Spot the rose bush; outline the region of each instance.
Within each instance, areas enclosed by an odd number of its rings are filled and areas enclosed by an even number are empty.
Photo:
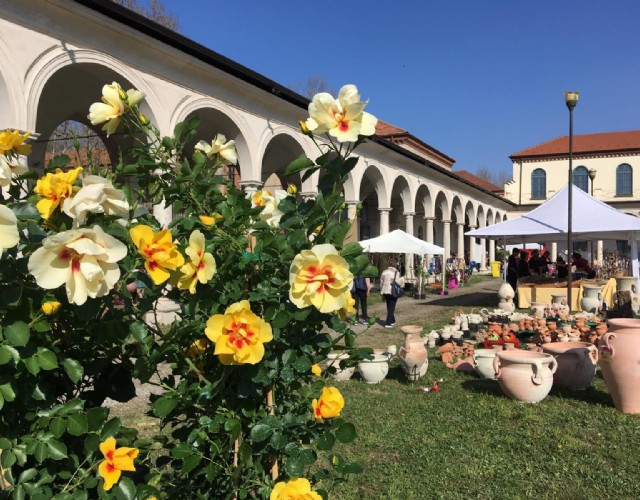
[[[237,163],[234,143],[221,134],[188,150],[197,135],[197,118],[178,124],[172,137],[163,137],[138,108],[145,96],[134,88],[125,92],[116,82],[104,86],[102,102],[92,104],[88,119],[111,135],[117,130],[129,135],[134,144],[112,169],[89,162],[71,169],[69,156],[54,157],[41,176],[26,169],[23,156],[29,153],[28,134],[10,130],[0,132],[0,252],[0,459],[2,488],[15,498],[89,498],[115,496],[119,498],[311,498],[328,497],[333,484],[360,469],[332,451],[337,440],[346,444],[355,438],[355,427],[341,416],[347,403],[337,388],[325,384],[334,368],[323,371],[318,366],[333,349],[349,351],[351,365],[371,352],[354,348],[355,335],[342,320],[354,306],[350,292],[353,276],[375,273],[358,244],[343,242],[351,224],[344,218],[342,185],[357,162],[352,150],[375,130],[375,118],[366,112],[355,85],[344,86],[337,99],[322,93],[309,104],[310,117],[300,127],[318,146],[320,156],[315,161],[302,157],[292,162],[286,173],[306,178],[322,168],[316,199],[299,201],[294,188],[245,194],[222,176],[223,167]],[[157,384],[162,390],[150,401],[149,416],[157,421],[157,431],[143,437],[109,414],[106,399],[125,402],[136,396],[134,381]],[[143,207],[159,203],[180,214],[165,228]],[[164,300],[179,304],[179,318],[166,326],[158,323],[158,306]]]

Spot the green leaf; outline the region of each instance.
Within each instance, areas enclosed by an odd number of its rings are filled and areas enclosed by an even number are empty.
[[[354,243],[349,243],[345,245],[340,253],[341,256],[343,257],[359,255],[361,254],[363,250],[361,245],[356,242],[352,242]]]
[[[67,449],[66,445],[59,441],[52,439],[47,442],[48,453],[50,457],[54,460],[59,460],[67,458]]]
[[[18,483],[23,483],[28,482],[34,478],[35,478],[38,472],[38,470],[34,468],[29,468],[31,469],[24,470],[20,475],[18,478]]]
[[[3,365],[7,363],[12,359],[12,355],[11,354],[5,345],[0,345],[0,365]]]
[[[28,219],[32,219],[39,220],[41,217],[39,212],[34,204],[26,202],[22,202],[24,203],[19,203],[12,206],[12,209],[18,219],[23,220]]]
[[[289,312],[283,310],[283,311],[278,312],[274,318],[271,322],[271,326],[275,328],[282,328],[287,325],[290,321],[291,316]]]
[[[171,451],[171,456],[178,459],[185,458],[194,454],[193,448],[187,443],[181,443],[174,447]]]
[[[12,447],[12,443],[8,439],[4,437],[0,437],[0,450],[4,450],[11,449]]]
[[[193,470],[200,462],[202,460],[202,456],[199,454],[195,454],[186,458],[183,463],[182,469],[182,473],[186,474]]]
[[[348,443],[354,440],[357,436],[355,426],[351,423],[344,423],[335,431],[336,438],[342,443]]]
[[[108,410],[104,408],[91,408],[87,411],[87,415],[89,430],[93,432],[98,431],[102,426],[106,418]]]
[[[61,169],[65,167],[69,164],[70,160],[69,156],[65,154],[55,155],[57,156],[52,157],[47,166],[47,168],[52,170],[56,168],[61,168]]]
[[[138,321],[132,323],[129,328],[129,331],[132,337],[138,342],[143,342],[146,337],[148,333],[148,329],[145,323]]]
[[[178,403],[178,399],[172,394],[168,394],[170,395],[163,396],[156,400],[151,406],[154,414],[159,418],[163,418],[170,414],[172,410],[176,407]]]
[[[330,432],[326,432],[320,436],[316,441],[316,446],[318,450],[325,451],[330,451],[333,447],[335,443],[335,438]]]
[[[270,442],[271,445],[274,449],[279,450],[284,448],[288,442],[288,440],[286,436],[279,432],[274,432],[271,437]]]
[[[78,383],[78,381],[82,378],[83,374],[83,366],[79,362],[75,360],[70,358],[66,358],[63,362],[63,366],[65,371],[68,376],[74,383]]]
[[[10,342],[10,344],[16,347],[20,347],[24,346],[28,343],[30,336],[29,331],[29,327],[27,323],[20,321],[18,321],[13,323],[6,328],[5,335],[6,339]]]
[[[3,468],[7,469],[12,467],[16,461],[16,457],[14,453],[10,450],[3,450],[0,456],[0,464]]]
[[[38,363],[41,369],[46,370],[52,370],[58,367],[57,359],[54,353],[48,349],[40,347],[35,355],[38,357]]]
[[[39,463],[41,463],[47,458],[48,454],[48,449],[47,444],[41,441],[37,442],[34,453],[34,455],[36,459]]]
[[[15,393],[11,383],[5,383],[7,384],[0,385],[0,393],[3,397],[5,401],[11,402],[14,401],[15,397]]]
[[[75,413],[77,414],[70,415],[67,419],[67,429],[68,433],[75,436],[79,436],[84,434],[88,432],[88,421],[87,416],[83,413]]]
[[[132,480],[127,477],[122,477],[121,479],[115,487],[113,491],[116,497],[120,500],[133,500],[136,495],[136,489],[135,485]]]
[[[286,167],[285,171],[285,175],[290,175],[301,171],[311,167],[315,165],[315,164],[312,160],[305,156],[301,156],[294,160]]]
[[[58,438],[62,436],[66,429],[66,423],[64,419],[58,417],[54,417],[56,418],[51,419],[49,426],[49,431],[52,433],[54,437]]]
[[[23,362],[28,371],[35,376],[39,373],[41,368],[40,369],[39,361],[37,355],[34,355],[30,357],[23,360]]]
[[[103,440],[108,437],[112,437],[116,435],[119,431],[121,427],[121,422],[119,418],[116,417],[109,420],[104,426],[100,434],[100,438]]]
[[[257,424],[252,428],[251,433],[251,438],[257,442],[261,442],[269,438],[273,430],[271,426],[264,424]]]

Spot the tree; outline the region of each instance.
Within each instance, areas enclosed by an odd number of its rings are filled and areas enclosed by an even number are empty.
[[[328,82],[325,78],[315,75],[311,75],[305,80],[291,87],[291,89],[310,99],[319,92],[327,92],[335,95]]]
[[[476,171],[475,175],[479,178],[498,186],[502,186],[511,179],[511,175],[509,173],[502,170],[496,172],[491,170],[487,167],[481,167]]]
[[[177,16],[171,13],[167,12],[165,7],[160,0],[113,0],[118,4],[143,16],[174,31],[178,32],[180,28],[179,22]]]

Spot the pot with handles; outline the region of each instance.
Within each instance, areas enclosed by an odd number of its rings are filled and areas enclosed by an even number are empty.
[[[554,356],[558,363],[558,367],[553,377],[554,385],[572,390],[579,390],[587,388],[591,383],[595,375],[599,356],[596,346],[588,342],[570,341],[565,342],[555,342],[542,345],[542,352],[550,354]]]
[[[553,384],[553,375],[557,368],[557,362],[552,355],[545,353],[513,349],[506,351],[498,351],[493,362],[496,377],[501,388],[506,396],[523,402],[536,403],[543,400],[548,394]]]

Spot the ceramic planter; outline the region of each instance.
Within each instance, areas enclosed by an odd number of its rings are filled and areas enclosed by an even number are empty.
[[[386,376],[388,372],[389,366],[388,362],[389,358],[388,354],[373,354],[373,360],[361,360],[358,364],[358,370],[366,384],[375,384],[381,382]]]
[[[542,345],[542,352],[550,354],[554,356],[558,363],[558,367],[553,377],[554,385],[572,390],[579,390],[587,388],[591,383],[595,375],[598,359],[598,350],[594,345],[586,342],[569,341],[565,342],[550,343]]]
[[[497,351],[492,349],[476,349],[473,354],[473,357],[476,371],[482,378],[487,379],[495,380],[495,371],[493,367],[493,361],[496,355]]]
[[[335,374],[331,374],[334,379],[343,381],[351,379],[355,371],[355,366],[346,368],[344,369],[340,368],[340,361],[344,360],[349,358],[349,355],[345,353],[330,353],[327,357],[325,364],[327,368],[333,366],[336,370]]]
[[[498,351],[493,362],[496,377],[504,394],[513,399],[530,403],[536,403],[544,399],[548,394],[553,384],[553,375],[557,368],[557,362],[552,355],[538,352],[520,350]]]
[[[421,338],[422,327],[415,325],[407,325],[400,328],[405,336],[405,341],[399,352],[399,357],[404,371],[409,381],[416,381],[426,373],[428,366],[428,352],[425,347]]]
[[[634,313],[638,314],[640,307],[640,300],[637,287],[638,282],[636,278],[631,276],[624,277],[620,277],[616,278],[616,283],[617,291],[629,291],[631,298],[631,307]]]
[[[609,331],[602,336],[598,346],[600,353],[599,364],[608,390],[612,397],[616,409],[624,413],[640,413],[640,319],[621,319],[609,319]]]
[[[603,287],[599,285],[595,285],[583,284],[583,297],[580,303],[582,310],[587,312],[594,313],[598,313],[601,307],[602,300],[602,296],[601,292]]]

